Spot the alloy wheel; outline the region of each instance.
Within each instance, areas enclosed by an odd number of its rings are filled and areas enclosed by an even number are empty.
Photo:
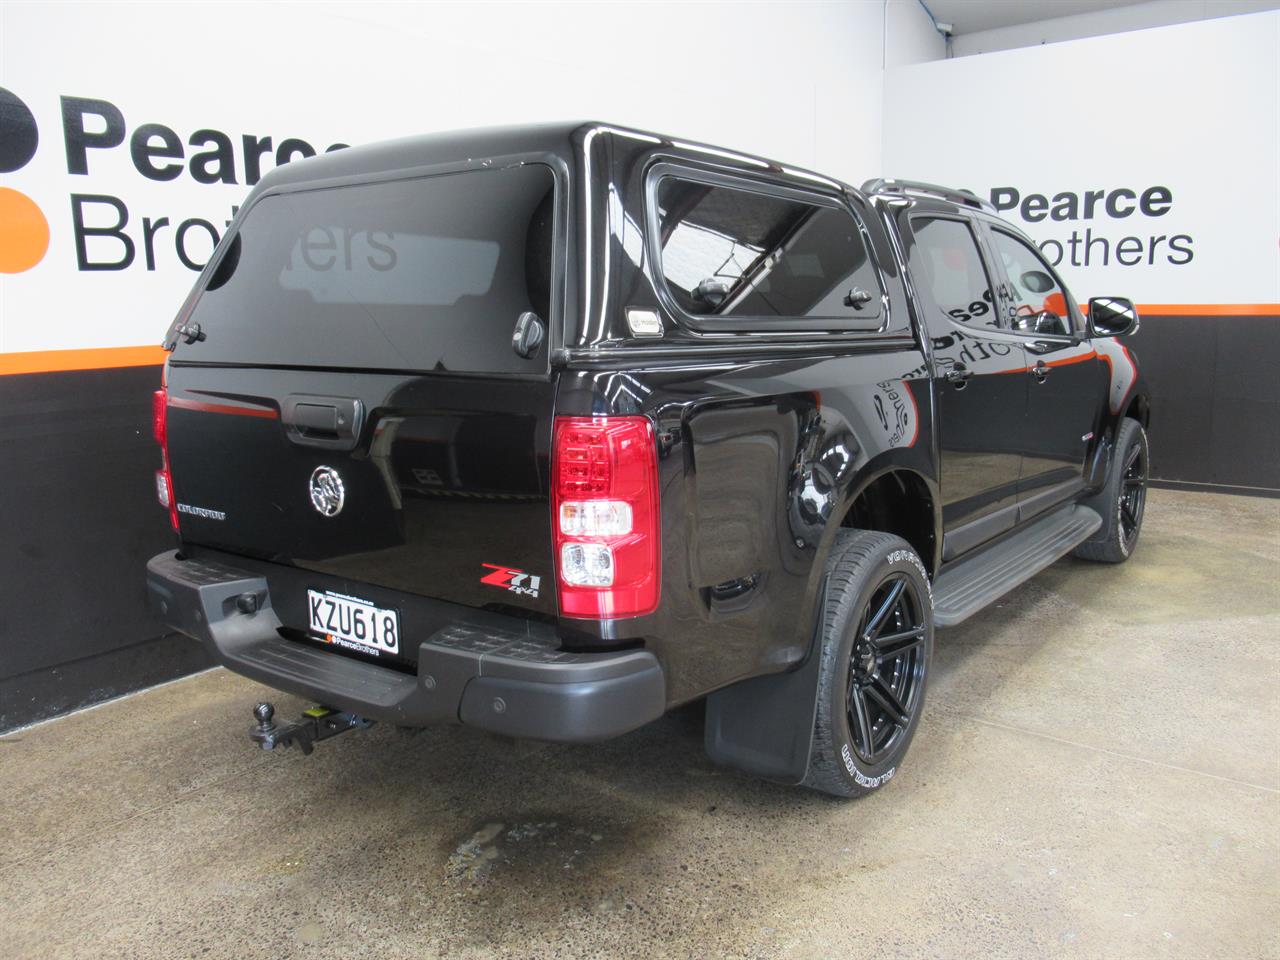
[[[846,699],[848,725],[854,750],[864,763],[875,764],[887,754],[909,728],[913,716],[921,701],[925,668],[924,642],[926,629],[923,607],[915,585],[905,574],[897,573],[889,576],[876,587],[860,616],[851,651]]]
[[[1129,548],[1136,538],[1141,525],[1145,501],[1147,478],[1147,468],[1146,457],[1141,443],[1133,445],[1126,455],[1122,477],[1119,504],[1119,519],[1124,545]]]

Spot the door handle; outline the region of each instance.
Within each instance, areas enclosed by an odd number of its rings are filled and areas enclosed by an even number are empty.
[[[1032,368],[1032,372],[1039,383],[1045,382],[1050,371],[1051,367],[1042,360],[1037,360],[1036,365]]]
[[[945,375],[945,379],[950,383],[956,385],[957,389],[961,389],[966,385],[967,381],[973,377],[973,372],[966,367],[964,363],[956,363]]]
[[[363,405],[359,399],[323,397],[304,395],[291,395],[284,400],[281,410],[281,418],[289,438],[294,443],[328,449],[343,450],[353,449],[358,441],[363,423]]]

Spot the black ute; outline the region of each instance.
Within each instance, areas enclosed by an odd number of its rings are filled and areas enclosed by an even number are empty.
[[[230,669],[358,717],[410,726],[458,722],[513,736],[584,742],[624,734],[684,702],[707,698],[706,747],[717,762],[848,797],[877,788],[894,776],[923,709],[934,628],[958,623],[1067,552],[1110,563],[1127,559],[1138,540],[1145,494],[1149,395],[1122,337],[1138,325],[1130,302],[1094,298],[1086,315],[1031,241],[971,194],[914,182],[874,181],[860,188],[755,157],[594,122],[436,135],[341,151],[275,169],[253,190],[169,331],[165,388],[156,395],[157,486],[180,543],[148,564],[149,596],[166,624],[201,641]]]

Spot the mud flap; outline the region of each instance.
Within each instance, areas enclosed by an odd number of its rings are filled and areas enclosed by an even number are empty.
[[[799,667],[787,672],[742,681],[707,696],[704,748],[713,762],[745,771],[753,775],[791,785],[799,785],[804,779],[808,768],[816,716],[819,671],[821,659],[817,631],[821,624],[826,595],[825,583],[817,607],[819,613],[808,655]]]

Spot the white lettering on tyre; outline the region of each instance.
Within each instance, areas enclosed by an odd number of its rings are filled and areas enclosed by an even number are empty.
[[[878,776],[872,777],[867,776],[857,769],[848,743],[842,745],[841,750],[842,759],[848,772],[859,786],[869,789],[874,789],[893,778],[897,768],[890,768],[884,773]]]
[[[922,562],[914,552],[909,550],[894,550],[887,556],[887,561],[891,564],[905,560],[913,564],[919,572],[925,584],[930,599],[931,607],[933,604],[933,599],[931,583]]]
[[[1118,492],[1116,508],[1116,521],[1115,526],[1118,545],[1122,555],[1126,557],[1130,554],[1125,538],[1123,524],[1123,509],[1124,505],[1123,496],[1123,485]]]

